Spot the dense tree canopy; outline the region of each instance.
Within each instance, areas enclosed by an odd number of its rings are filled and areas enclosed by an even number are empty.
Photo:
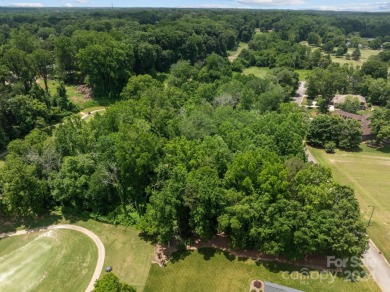
[[[359,207],[352,190],[334,182],[328,169],[306,162],[304,140],[319,147],[333,141],[339,148],[351,149],[360,143],[360,124],[332,115],[319,115],[310,122],[307,112],[290,101],[298,88],[299,76],[293,69],[313,70],[308,80],[308,94],[312,97],[322,96],[325,107],[335,93],[365,93],[374,103],[385,104],[390,99],[385,76],[374,74],[368,65],[362,69],[332,64],[329,52],[346,44],[346,36],[358,30],[362,36],[386,37],[385,30],[377,20],[363,24],[356,13],[343,20],[325,13],[215,10],[82,10],[53,12],[43,9],[38,11],[0,13],[0,94],[0,147],[7,147],[9,153],[0,173],[0,216],[38,215],[56,208],[77,210],[109,223],[136,224],[145,233],[161,242],[184,241],[195,235],[207,240],[219,232],[225,232],[234,247],[255,248],[264,253],[299,258],[309,255],[333,255],[344,257],[363,254],[367,247],[365,230],[360,218]],[[78,109],[71,103],[65,85],[88,84],[95,100],[111,104],[103,115],[97,114],[87,122],[72,114]],[[133,291],[110,273],[96,283],[96,290]],[[240,69],[250,66],[270,67],[269,73],[263,78],[241,74]],[[388,129],[378,120],[387,119],[386,113],[378,111],[375,130],[382,143],[386,142]],[[235,49],[241,40],[249,44],[232,64],[228,59],[226,51]],[[49,80],[58,80],[59,87],[50,91]],[[300,42],[306,41],[322,48],[313,49]],[[387,54],[379,57],[383,68]],[[363,41],[358,37],[352,41],[359,46]]]

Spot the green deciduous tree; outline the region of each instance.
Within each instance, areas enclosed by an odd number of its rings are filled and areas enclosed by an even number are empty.
[[[115,275],[112,273],[108,273],[103,276],[103,277],[95,281],[93,292],[136,292],[135,288],[125,283],[120,282],[119,278]]]
[[[121,43],[115,41],[111,41],[97,45],[90,45],[80,50],[77,56],[80,68],[87,78],[86,81],[91,87],[95,96],[100,97],[117,97],[122,90],[131,74],[134,61],[133,51],[131,46]]]
[[[344,111],[357,114],[357,111],[361,109],[360,101],[356,98],[352,96],[347,96],[345,100],[342,104],[338,105],[340,106],[338,107]]]
[[[27,164],[20,157],[13,155],[9,155],[5,164],[0,173],[0,192],[3,194],[0,196],[0,200],[6,207],[6,212],[17,216],[34,215],[39,214],[50,207],[49,202],[50,202],[47,185],[45,180],[41,180],[37,175],[37,170],[36,166]]]
[[[360,59],[361,55],[360,49],[357,47],[352,53],[352,59],[356,61]]]

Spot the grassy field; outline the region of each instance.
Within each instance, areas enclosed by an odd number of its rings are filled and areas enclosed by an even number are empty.
[[[240,42],[238,48],[236,50],[232,51],[228,51],[229,58],[228,56],[229,61],[233,62],[238,56],[241,52],[242,50],[248,48],[248,44],[243,42]]]
[[[243,70],[243,74],[248,75],[252,74],[256,76],[256,77],[263,78],[267,75],[270,70],[268,67],[258,67],[254,66],[252,67],[246,68]],[[311,70],[298,69],[293,71],[297,72],[299,75],[299,80],[303,81],[307,79],[308,74],[310,74]]]
[[[310,70],[301,69],[300,69],[293,70],[299,74],[299,80],[301,81],[305,81],[310,73],[312,71]]]
[[[81,226],[90,230],[96,234],[102,241],[105,247],[106,256],[105,259],[105,266],[109,265],[113,267],[113,271],[122,281],[132,285],[137,288],[137,291],[142,292],[146,282],[151,264],[154,248],[152,244],[146,241],[139,236],[139,231],[132,227],[117,226],[103,223],[89,219],[82,220],[69,216],[65,220],[61,214],[57,212],[53,212],[50,216],[27,221],[26,223],[20,222],[0,222],[0,230],[7,232],[29,228],[41,227],[59,223],[73,224]]]
[[[113,271],[120,279],[122,281],[132,285],[139,291],[143,291],[149,272],[153,256],[154,248],[152,244],[142,239],[139,235],[139,231],[132,227],[115,226],[109,224],[105,224],[92,220],[76,222],[76,225],[84,227],[92,231],[100,237],[105,247],[106,251],[105,266],[109,265],[113,267]]]
[[[259,35],[264,33],[265,32],[261,32],[260,29],[261,28],[255,28],[255,35]]]
[[[91,115],[89,115],[82,120],[89,122],[88,121],[92,120],[95,115],[95,114],[100,113],[98,114],[103,114],[106,112],[104,111],[106,108],[102,106],[94,106],[96,107],[91,107],[83,109],[82,112],[78,113],[80,114],[80,117],[82,117],[89,112],[91,112]],[[97,112],[94,112],[95,111]]]
[[[81,109],[83,109],[87,107],[97,106],[100,104],[96,101],[91,99],[85,99],[84,96],[77,91],[77,86],[75,85],[65,85],[65,88],[70,100],[75,104]],[[58,80],[48,80],[48,84],[49,92],[52,96],[56,94],[56,90],[59,84]],[[44,84],[42,80],[38,80],[38,82],[44,89]]]
[[[250,260],[232,257],[221,251],[209,248],[196,251],[179,253],[170,261],[164,269],[154,264],[151,269],[145,291],[167,291],[171,292],[192,291],[202,292],[215,291],[248,291],[251,280],[258,279],[275,283],[307,291],[381,291],[372,280],[364,280],[357,282],[344,281],[346,277],[335,277],[328,273],[319,275],[317,271],[310,271],[286,265],[273,263],[260,263]]]
[[[350,64],[356,66],[356,65],[360,66],[371,56],[376,55],[381,51],[369,49],[360,49],[361,54],[361,58],[357,61],[350,59],[352,60],[348,60],[343,57],[340,58],[332,55],[331,57],[333,62],[341,64],[341,65],[346,64]],[[352,54],[352,52],[356,49],[350,48],[349,47],[348,52],[351,56]]]
[[[254,66],[252,67],[246,68],[243,70],[243,74],[248,75],[252,74],[257,77],[262,78],[264,78],[270,70],[269,68],[265,67],[258,67]]]
[[[85,235],[79,232],[71,230],[51,230],[46,232],[34,233],[7,238],[0,240],[0,291],[25,291],[29,290],[38,291],[50,291],[57,290],[60,286],[62,291],[84,291],[88,284],[92,276],[97,260],[97,249],[94,243]]]
[[[375,209],[371,223],[367,230],[369,235],[388,260],[390,260],[390,163],[390,147],[380,150],[369,147],[361,143],[360,151],[352,152],[337,150],[335,154],[327,154],[324,150],[320,149],[310,148],[310,151],[317,161],[319,163],[331,168],[334,176],[335,180],[342,184],[351,186],[354,190],[360,205],[363,218],[367,223],[374,205]]]
[[[361,54],[361,58],[357,61],[344,59],[346,58],[344,57],[336,57],[335,55],[331,55],[332,61],[336,63],[338,63],[342,65],[345,64],[349,64],[361,66],[370,56],[379,54],[380,50],[364,49],[360,49]],[[310,45],[308,45],[307,41],[303,41],[299,44],[311,47],[313,49],[315,49],[319,47],[317,47]],[[351,55],[355,49],[353,48],[349,48],[348,50],[348,54]],[[337,49],[336,47],[335,50]]]

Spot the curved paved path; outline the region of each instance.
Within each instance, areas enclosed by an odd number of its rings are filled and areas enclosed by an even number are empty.
[[[81,120],[83,120],[89,116],[94,114],[98,112],[105,111],[106,111],[106,108],[104,108],[102,109],[96,110],[91,112],[88,114],[89,113],[84,114],[81,118]]]
[[[85,228],[76,225],[64,224],[59,224],[57,225],[53,225],[46,227],[39,228],[19,231],[11,233],[0,234],[0,238],[12,236],[15,236],[27,234],[33,232],[49,230],[60,229],[68,229],[78,231],[86,235],[93,240],[98,250],[98,258],[94,273],[88,286],[85,291],[88,292],[93,291],[95,282],[100,276],[101,272],[103,268],[105,256],[105,249],[104,245],[98,236],[89,230]]]

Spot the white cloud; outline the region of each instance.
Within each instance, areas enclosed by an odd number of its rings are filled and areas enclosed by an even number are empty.
[[[66,3],[61,6],[65,7],[72,7],[74,6],[70,3]]]
[[[299,5],[304,3],[304,1],[302,0],[238,0],[237,2],[241,4],[245,4],[261,6],[278,6],[295,5]]]
[[[84,4],[88,2],[88,0],[75,0],[75,2],[82,4]]]
[[[390,9],[390,2],[383,2],[371,3],[364,2],[360,3],[346,3],[335,6],[336,5],[330,6],[324,6],[314,7],[313,9],[323,10],[340,11],[367,11],[371,12],[380,11],[389,11]]]
[[[43,7],[45,6],[41,3],[11,3],[8,5],[15,7]]]

